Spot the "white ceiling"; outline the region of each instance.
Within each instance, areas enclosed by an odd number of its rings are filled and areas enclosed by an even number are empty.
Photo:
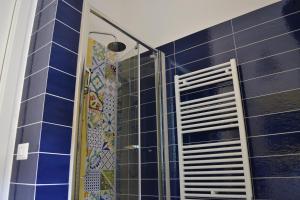
[[[254,10],[279,1],[280,0],[90,0],[92,5],[103,14],[126,30],[151,46],[156,47],[198,31],[228,20]]]

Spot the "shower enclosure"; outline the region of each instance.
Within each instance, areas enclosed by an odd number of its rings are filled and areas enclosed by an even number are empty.
[[[168,167],[167,122],[165,113],[166,107],[166,94],[164,84],[164,55],[159,51],[150,47],[114,24],[93,8],[86,2],[82,26],[79,56],[77,87],[77,97],[74,122],[77,126],[74,131],[73,150],[72,183],[72,199],[85,200],[113,200],[117,199],[124,200],[130,200],[141,199],[145,196],[151,196],[157,200],[169,195],[169,179]]]

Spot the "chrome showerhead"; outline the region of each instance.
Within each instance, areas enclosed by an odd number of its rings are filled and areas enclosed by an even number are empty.
[[[115,41],[116,42],[112,42],[107,45],[107,48],[112,51],[115,52],[120,52],[125,50],[126,49],[126,45],[125,44],[121,42]]]
[[[114,37],[115,41],[108,44],[107,47],[110,51],[116,52],[120,52],[125,50],[126,49],[126,45],[124,43],[117,41],[117,37],[114,35],[110,33],[101,32],[93,31],[88,33],[91,34],[98,34],[110,36]]]

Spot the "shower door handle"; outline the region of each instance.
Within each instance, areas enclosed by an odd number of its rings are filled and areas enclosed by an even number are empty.
[[[128,145],[130,146],[126,146],[125,149],[131,150],[134,149],[138,149],[141,147],[138,145]]]

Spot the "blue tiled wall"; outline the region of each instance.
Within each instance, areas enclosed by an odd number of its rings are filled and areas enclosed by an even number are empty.
[[[242,89],[242,96],[245,112],[245,118],[247,127],[250,158],[255,199],[269,199],[276,200],[289,199],[293,200],[300,199],[300,175],[300,70],[300,2],[296,0],[285,0],[233,19],[159,47],[167,56],[167,64],[166,68],[167,80],[169,136],[171,186],[172,199],[179,199],[179,188],[177,151],[174,90],[174,75],[184,73],[229,61],[230,58],[236,58],[238,62],[238,67]],[[228,140],[238,137],[238,133],[232,130],[201,134],[200,136],[192,135],[184,138],[184,142],[200,142]],[[190,98],[223,92],[232,88],[230,84],[223,84],[185,95],[186,98]]]
[[[32,33],[26,68],[21,106],[19,118],[15,150],[15,155],[18,144],[29,142],[29,155],[27,160],[17,161],[14,154],[9,200],[66,200],[68,196],[68,187],[72,123],[77,60],[77,55],[79,40],[79,35],[81,20],[82,0],[39,0],[38,3]]]

